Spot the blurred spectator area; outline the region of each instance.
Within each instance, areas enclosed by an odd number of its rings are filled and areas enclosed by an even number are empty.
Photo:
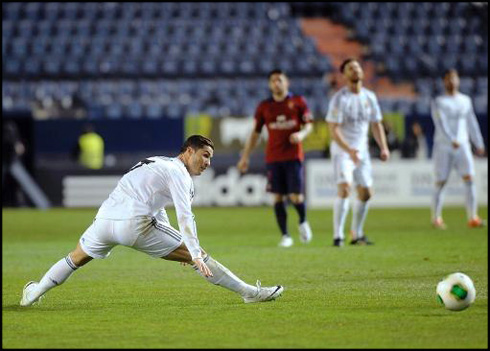
[[[327,17],[351,30],[351,40],[357,40],[365,46],[364,59],[376,61],[377,73],[399,81],[411,80],[419,96],[416,100],[380,99],[383,110],[407,113],[428,113],[430,98],[442,91],[440,76],[446,68],[455,67],[462,73],[461,90],[473,97],[477,113],[487,113],[488,77],[488,32],[486,22],[487,7],[480,9],[473,3],[344,3],[340,2],[286,3],[69,3],[11,2],[2,4],[2,109],[9,111],[37,110],[40,118],[65,115],[93,119],[184,117],[186,113],[201,112],[217,116],[253,114],[257,103],[269,95],[266,76],[271,69],[279,67],[287,72],[292,82],[291,91],[304,95],[316,117],[326,114],[329,96],[334,91],[324,74],[336,70],[329,57],[319,52],[314,39],[303,33],[300,23],[302,16]],[[85,114],[76,109],[85,108]]]

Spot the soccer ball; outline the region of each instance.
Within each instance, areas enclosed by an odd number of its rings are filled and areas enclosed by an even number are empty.
[[[438,301],[445,306],[446,309],[454,311],[460,311],[469,307],[475,301],[476,291],[473,282],[466,274],[458,272],[449,275],[439,282],[436,289]]]

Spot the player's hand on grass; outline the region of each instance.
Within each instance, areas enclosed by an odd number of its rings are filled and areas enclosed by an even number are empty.
[[[380,159],[383,161],[387,161],[389,159],[390,155],[390,151],[387,149],[383,149],[382,151],[381,149],[380,155]]]
[[[244,158],[242,157],[238,163],[237,166],[238,170],[243,173],[247,172],[247,171],[249,167],[249,160],[248,158]]]
[[[206,277],[212,277],[213,275],[211,271],[204,262],[202,258],[197,258],[193,260],[194,264],[198,267],[199,271]]]
[[[297,131],[296,133],[292,133],[289,138],[289,141],[293,144],[297,144],[301,142],[302,140],[301,136]]]

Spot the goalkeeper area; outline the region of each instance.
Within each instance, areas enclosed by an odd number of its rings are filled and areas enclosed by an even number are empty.
[[[54,209],[47,211],[24,209],[3,209],[2,288],[2,348],[488,348],[488,228],[468,229],[464,207],[448,207],[443,210],[448,229],[443,231],[430,228],[430,209],[371,209],[364,231],[376,244],[368,247],[348,246],[337,248],[332,246],[332,210],[309,210],[308,217],[315,236],[309,245],[299,243],[295,213],[289,208],[289,224],[295,245],[288,249],[278,248],[277,226],[270,207],[250,208],[194,208],[201,246],[245,281],[253,285],[258,278],[266,286],[280,284],[286,287],[282,297],[272,302],[246,305],[238,295],[206,282],[188,266],[150,257],[129,248],[118,246],[107,259],[94,261],[79,269],[62,286],[48,292],[40,304],[25,309],[19,306],[23,285],[30,280],[39,280],[49,267],[73,249],[80,236],[93,220],[97,209]],[[452,272],[464,272],[475,282],[476,302],[463,312],[446,311],[436,300],[436,285],[443,277]],[[488,207],[479,207],[481,218],[488,218]],[[175,211],[169,210],[170,221],[176,226]]]

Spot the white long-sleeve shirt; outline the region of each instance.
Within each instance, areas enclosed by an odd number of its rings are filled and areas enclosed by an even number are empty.
[[[156,217],[160,211],[166,212],[164,208],[173,204],[176,210],[179,230],[188,249],[193,259],[201,257],[201,253],[194,216],[191,209],[191,204],[194,197],[194,186],[192,178],[181,160],[177,158],[154,156],[141,161],[137,164],[120,179],[116,187],[109,196],[102,204],[95,218],[119,220],[130,219],[139,216],[149,216]]]
[[[471,140],[477,148],[484,148],[484,143],[470,97],[459,92],[454,95],[443,95],[439,96],[432,102],[431,111],[432,116],[435,126],[435,132],[434,143],[450,145],[453,142],[457,142],[460,144],[466,144]]]
[[[327,122],[332,122],[340,124],[340,129],[345,140],[350,147],[362,151],[367,150],[368,144],[368,132],[370,122],[378,122],[382,120],[382,115],[375,93],[363,87],[358,94],[351,92],[346,86],[334,94],[329,104],[328,112],[325,118]],[[334,140],[332,140],[331,153],[345,152],[337,144]]]

